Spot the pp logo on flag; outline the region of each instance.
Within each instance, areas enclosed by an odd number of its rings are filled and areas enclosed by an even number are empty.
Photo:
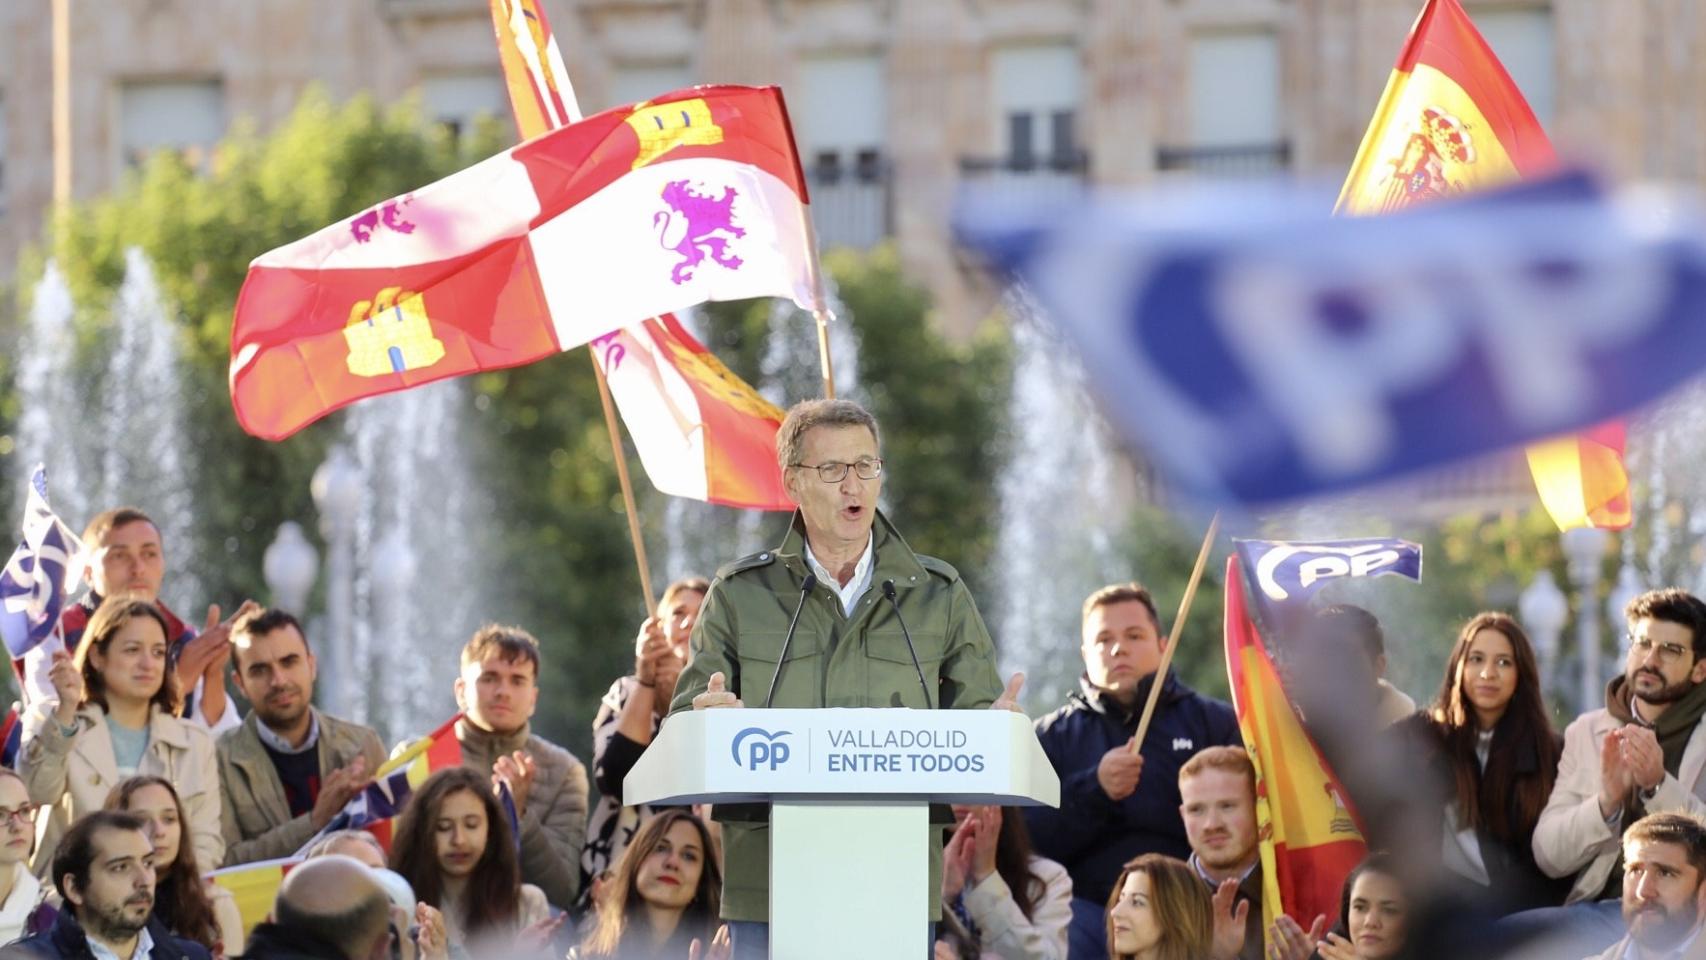
[[[733,739],[731,752],[737,766],[756,771],[765,763],[770,771],[787,762],[791,753],[789,743],[779,742],[781,738],[791,735],[791,731],[770,732],[757,727],[748,727],[738,732]],[[744,760],[742,754],[743,744],[746,748]]]

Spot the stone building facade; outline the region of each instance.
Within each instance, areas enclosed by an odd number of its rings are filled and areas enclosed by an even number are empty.
[[[948,216],[959,185],[976,180],[1042,197],[1081,183],[1139,184],[1171,176],[1237,176],[1278,171],[1336,181],[1347,169],[1420,0],[544,0],[584,109],[591,111],[694,82],[779,83],[785,90],[814,192],[815,217],[825,246],[895,239],[908,270],[935,293],[948,330],[970,330],[986,308],[948,239]],[[266,128],[287,114],[308,85],[318,83],[339,99],[367,90],[386,101],[418,89],[432,119],[459,125],[479,112],[506,110],[485,0],[71,0],[73,193],[88,198],[112,187],[130,162],[155,147],[205,151],[241,117]],[[1706,4],[1686,0],[1464,0],[1563,149],[1598,160],[1618,176],[1703,181],[1706,169]],[[11,273],[17,251],[36,236],[52,197],[50,0],[9,0],[0,6],[0,278]]]

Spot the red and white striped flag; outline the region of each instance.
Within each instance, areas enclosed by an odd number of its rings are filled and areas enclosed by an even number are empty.
[[[813,302],[813,274],[806,229],[807,194],[780,91],[776,87],[705,86],[669,93],[647,103],[616,108],[546,134],[432,184],[256,258],[238,300],[232,338],[231,389],[237,419],[248,433],[276,440],[357,399],[466,373],[524,364],[646,319],[710,300],[787,297],[808,308]]]

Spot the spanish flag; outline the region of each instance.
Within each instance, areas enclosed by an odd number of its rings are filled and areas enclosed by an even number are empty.
[[[1225,646],[1230,685],[1242,736],[1256,771],[1256,810],[1263,883],[1263,930],[1268,932],[1281,912],[1307,926],[1316,916],[1338,917],[1342,882],[1367,851],[1350,798],[1308,735],[1292,706],[1246,608],[1240,562],[1236,556],[1228,558],[1225,594]]]
[[[1556,165],[1555,151],[1518,88],[1457,0],[1427,0],[1404,46],[1338,199],[1335,211],[1360,215],[1393,212],[1421,202],[1454,196],[1548,171]],[[1527,458],[1543,505],[1561,529],[1583,526],[1622,529],[1631,523],[1627,473],[1624,467],[1625,429],[1619,420],[1577,434],[1530,445]]]

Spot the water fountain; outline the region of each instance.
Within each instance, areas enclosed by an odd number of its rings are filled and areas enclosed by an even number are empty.
[[[57,512],[76,530],[97,510],[125,504],[141,507],[156,520],[165,538],[171,565],[162,600],[190,616],[204,599],[198,553],[198,522],[189,481],[198,469],[184,423],[185,396],[178,327],[162,299],[152,266],[139,248],[126,249],[124,279],[113,302],[101,345],[107,353],[96,377],[79,374],[71,295],[60,272],[51,263],[38,284],[19,375],[21,407],[17,461],[26,472],[38,461],[47,464],[51,498]]]
[[[74,304],[63,274],[51,260],[35,288],[29,324],[20,344],[17,383],[21,412],[17,427],[11,488],[21,491],[36,463],[46,464],[52,505],[75,528],[90,513],[83,482],[84,468],[78,449],[82,436],[82,409],[75,369]]]
[[[366,492],[355,518],[349,659],[356,684],[350,715],[396,740],[432,729],[455,709],[448,677],[457,675],[459,649],[494,609],[482,592],[485,568],[481,541],[492,530],[491,507],[472,478],[466,438],[459,436],[465,392],[462,382],[450,380],[364,401],[350,408],[344,421],[354,464]]]
[[[995,593],[984,606],[1003,662],[1003,676],[1020,669],[1026,673],[1025,699],[1032,704],[1059,704],[1077,682],[1080,608],[1084,598],[1096,587],[1142,575],[1122,559],[1116,539],[1121,496],[1109,436],[1085,389],[1085,375],[1073,352],[1056,349],[1059,338],[1027,294],[1015,289],[1004,298],[1004,311],[1011,319],[1015,364],[1009,409],[1011,458],[997,480],[1000,519],[994,563]]]

